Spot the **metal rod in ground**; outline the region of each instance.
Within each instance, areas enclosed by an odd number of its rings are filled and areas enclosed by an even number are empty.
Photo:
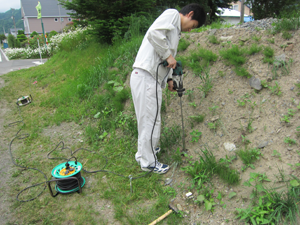
[[[182,137],[183,147],[183,151],[187,150],[185,148],[185,136],[184,127],[183,116],[182,105],[181,96],[180,99],[180,103],[181,111],[182,125]]]

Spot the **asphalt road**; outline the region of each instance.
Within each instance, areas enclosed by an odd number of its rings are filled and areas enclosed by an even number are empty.
[[[40,65],[41,64],[41,60],[39,59],[32,59],[14,60],[8,60],[8,59],[4,54],[3,50],[0,47],[0,76],[4,74],[8,73],[12,71],[23,69],[31,67]],[[42,59],[42,63],[44,63],[48,60],[46,59]]]

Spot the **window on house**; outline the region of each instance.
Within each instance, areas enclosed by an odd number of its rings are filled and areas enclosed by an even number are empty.
[[[54,21],[57,22],[58,22],[58,18],[54,18]]]
[[[232,8],[233,10],[237,10],[238,12],[238,5],[233,5]]]
[[[68,18],[69,23],[71,21],[73,20],[70,18]]]

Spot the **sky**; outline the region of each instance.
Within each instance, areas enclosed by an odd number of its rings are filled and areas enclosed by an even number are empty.
[[[9,8],[19,9],[21,8],[20,4],[20,0],[0,0],[0,13],[3,13],[9,10],[11,9]]]

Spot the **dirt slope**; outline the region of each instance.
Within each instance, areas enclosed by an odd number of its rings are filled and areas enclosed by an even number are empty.
[[[245,172],[241,171],[243,165],[240,159],[233,162],[232,167],[240,171],[241,179],[240,185],[230,187],[217,178],[212,180],[215,190],[214,195],[215,199],[220,191],[226,205],[225,209],[217,204],[214,213],[206,212],[204,206],[195,205],[191,199],[187,199],[185,195],[189,190],[190,182],[186,181],[186,174],[180,170],[175,171],[172,185],[179,193],[174,202],[181,205],[186,216],[185,221],[189,224],[226,224],[240,224],[242,223],[233,219],[235,208],[244,208],[249,205],[252,188],[244,187],[243,183],[249,179],[250,172],[265,173],[272,182],[278,181],[276,177],[279,173],[278,167],[288,174],[299,175],[299,170],[292,170],[287,163],[292,164],[299,163],[299,156],[297,152],[299,148],[299,138],[296,134],[296,127],[300,126],[298,106],[300,102],[297,94],[299,90],[294,84],[300,82],[300,69],[299,30],[293,33],[293,37],[289,40],[283,39],[281,34],[274,35],[275,43],[271,44],[268,40],[274,36],[265,31],[251,31],[244,29],[221,29],[216,31],[215,36],[219,39],[225,39],[224,44],[217,45],[209,43],[208,38],[210,31],[199,33],[186,34],[182,37],[193,43],[181,54],[185,55],[198,46],[208,49],[219,55],[219,50],[225,47],[221,45],[234,44],[240,46],[240,41],[244,40],[244,45],[249,47],[254,43],[265,46],[269,46],[275,51],[275,57],[285,53],[286,59],[286,69],[289,61],[293,61],[288,75],[283,76],[281,67],[276,70],[280,77],[273,81],[274,74],[273,67],[263,62],[263,53],[261,52],[249,57],[245,65],[250,74],[261,80],[270,80],[269,86],[274,86],[277,81],[282,93],[280,96],[272,94],[269,88],[263,88],[259,93],[249,86],[249,78],[239,77],[233,72],[234,67],[225,65],[224,60],[219,57],[218,61],[213,64],[210,70],[210,74],[213,78],[213,87],[205,99],[198,88],[202,84],[200,78],[193,75],[192,71],[186,70],[184,85],[187,90],[193,90],[196,107],[192,106],[186,96],[182,97],[185,122],[186,146],[188,155],[198,160],[200,151],[206,147],[213,152],[217,159],[233,155],[234,151],[225,150],[224,143],[228,142],[236,144],[237,149],[243,148],[242,135],[250,141],[249,148],[255,148],[267,145],[260,149],[263,156],[255,164],[255,169],[248,168]],[[171,126],[176,120],[181,127],[179,99],[177,96],[172,99],[172,103],[167,107],[166,124]],[[206,115],[204,123],[196,124],[192,130],[188,118],[200,114]],[[198,143],[192,143],[190,133],[194,130],[202,131],[202,135]],[[282,115],[287,115],[289,109],[295,110],[294,116],[290,118],[290,123],[281,122]],[[215,120],[215,115],[219,120],[219,126],[215,132],[208,128],[208,123]],[[290,146],[283,141],[287,137],[296,140],[298,144]],[[244,106],[238,106],[246,94],[248,100]],[[250,133],[246,130],[251,118],[253,131]],[[219,106],[214,116],[210,109],[214,106]],[[228,196],[231,191],[238,194],[230,200]],[[260,41],[255,41],[252,37],[261,37]],[[197,198],[198,193],[193,193],[193,198]],[[274,150],[278,152],[277,156],[273,156]],[[182,166],[188,166],[187,161]],[[223,71],[223,78],[219,71]]]

